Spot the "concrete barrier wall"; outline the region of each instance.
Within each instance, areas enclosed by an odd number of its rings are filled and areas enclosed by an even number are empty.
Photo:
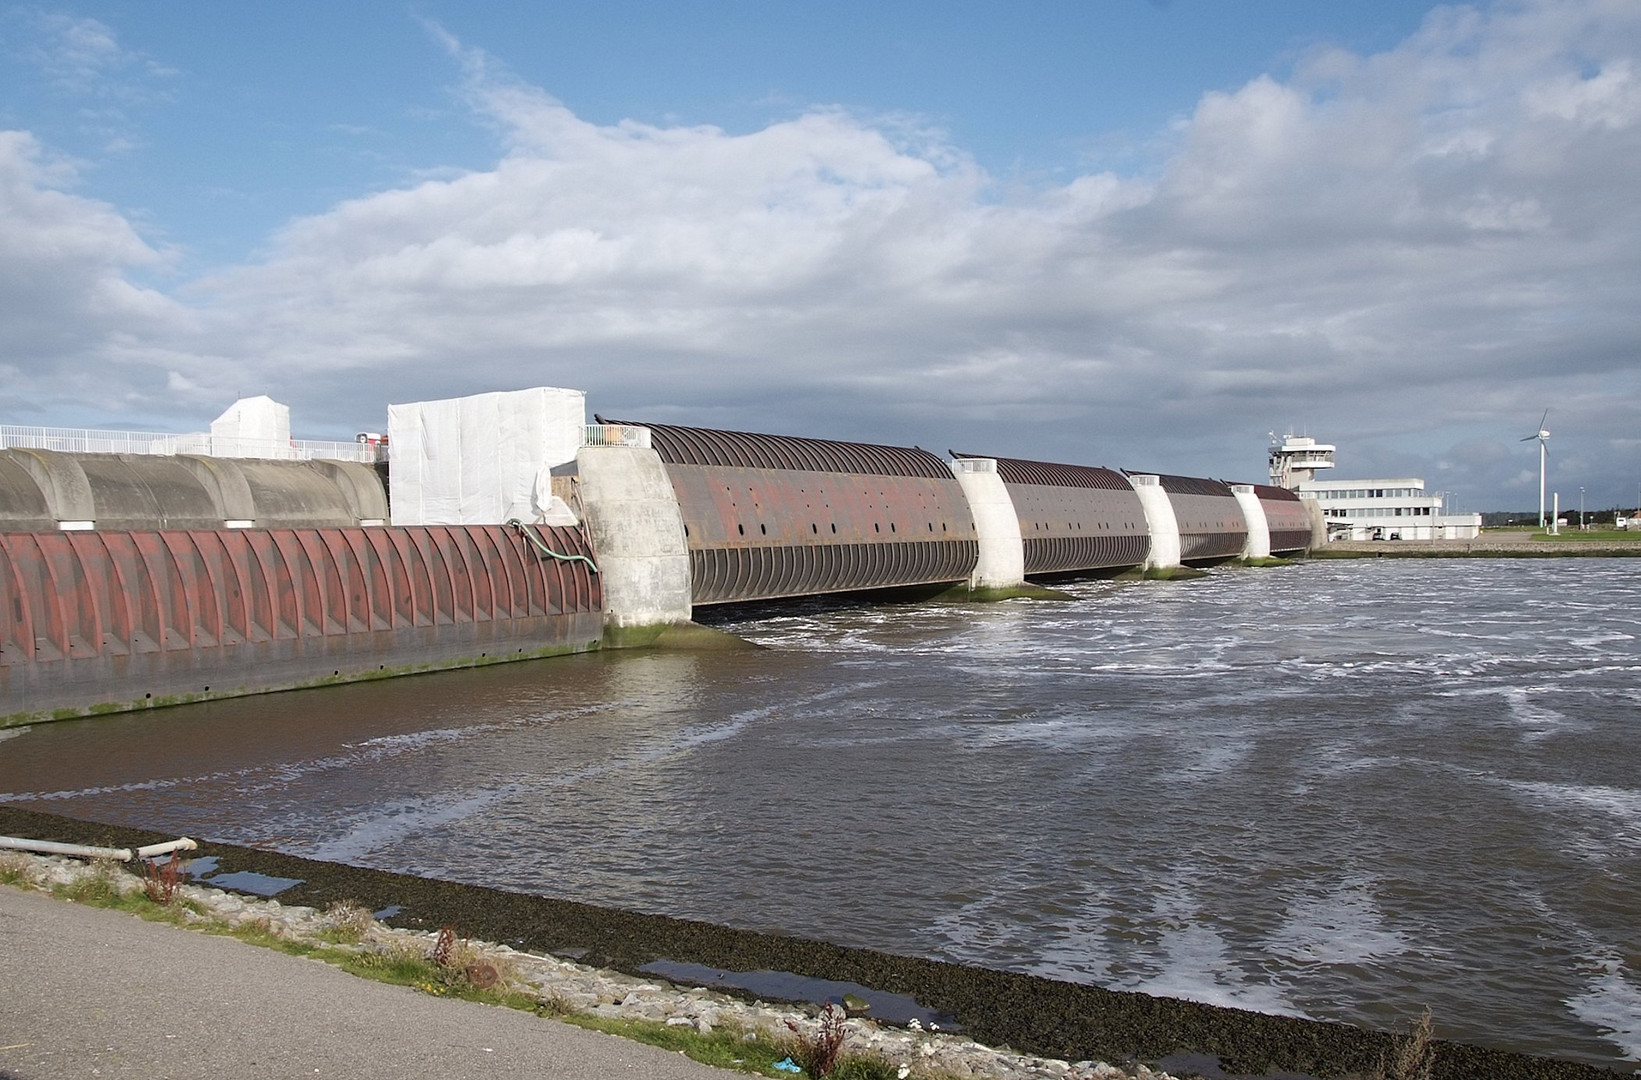
[[[27,467],[8,452],[0,452],[0,532],[49,530],[58,528],[58,521],[48,497]]]
[[[0,535],[0,725],[535,657],[598,647],[602,633],[601,584],[586,562],[545,558],[516,531],[500,526],[41,532]],[[565,554],[587,556],[589,547],[576,529],[543,529],[548,545]]]
[[[159,529],[201,529],[259,527],[333,527],[385,523],[388,517],[385,487],[372,467],[360,463],[221,458],[192,455],[164,456],[66,453],[36,449],[0,450],[0,529],[94,529],[120,531]]]

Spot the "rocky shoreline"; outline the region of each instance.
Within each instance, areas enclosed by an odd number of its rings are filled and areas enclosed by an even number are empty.
[[[1372,1076],[1401,1044],[1394,1035],[1347,1025],[1265,1014],[815,941],[337,864],[212,841],[200,852],[216,860],[211,880],[198,883],[214,906],[244,905],[245,918],[271,918],[276,910],[304,925],[344,901],[382,914],[380,932],[426,942],[443,926],[528,959],[530,969],[560,981],[563,1004],[597,1016],[628,1016],[709,1027],[726,1018],[760,1029],[789,1020],[812,1026],[818,1011],[811,1005],[778,1004],[774,999],[806,1000],[800,993],[755,993],[661,978],[647,970],[663,964],[727,973],[782,974],[813,986],[844,983],[914,1001],[930,1014],[953,1020],[961,1034],[884,1023],[885,1011],[850,1020],[852,1048],[907,1054],[929,1075],[1020,1077],[1157,1077],[1161,1071],[1217,1077],[1335,1078]],[[1437,1039],[1433,1080],[1613,1080],[1620,1072],[1578,1062],[1536,1057]],[[130,847],[172,838],[152,832],[69,819],[0,804],[0,834],[72,843]],[[246,876],[281,879],[278,904],[214,886]],[[1405,1002],[1409,1021],[1419,1013],[1419,1002]]]
[[[564,958],[519,951],[501,943],[461,941],[461,958],[468,971],[485,970],[505,988],[523,992],[558,1016],[577,1013],[600,1018],[657,1022],[706,1034],[722,1029],[761,1035],[775,1042],[790,1039],[795,1031],[814,1038],[820,1022],[817,1010],[737,998],[700,987],[684,987],[578,963]],[[341,905],[325,911],[184,881],[170,900],[180,924],[233,929],[250,928],[284,942],[319,945],[333,951],[426,957],[438,950],[440,933],[390,928],[359,907]],[[1067,1062],[998,1050],[914,1020],[904,1027],[887,1026],[865,1016],[852,1016],[843,1022],[849,1052],[871,1054],[902,1068],[901,1077],[929,1074],[997,1080],[1174,1080],[1168,1074],[1137,1064],[1125,1069],[1093,1061]],[[68,893],[92,881],[125,895],[144,892],[144,879],[116,864],[97,864],[65,856],[0,852],[0,868],[15,885]],[[428,985],[427,992],[441,993],[441,987]]]

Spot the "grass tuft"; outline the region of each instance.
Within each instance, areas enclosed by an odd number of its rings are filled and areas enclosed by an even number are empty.
[[[322,936],[334,943],[357,943],[363,940],[377,923],[370,910],[352,900],[343,900],[329,905],[323,913],[327,926]]]
[[[1433,1039],[1432,1014],[1428,1006],[1411,1025],[1407,1034],[1393,1037],[1393,1045],[1388,1058],[1382,1057],[1372,1080],[1432,1080],[1436,1055]]]
[[[22,852],[8,850],[0,852],[0,883],[11,885],[34,886],[39,880],[36,864],[32,857]]]

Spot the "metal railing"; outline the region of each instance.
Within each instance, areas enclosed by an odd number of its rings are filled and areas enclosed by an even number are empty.
[[[96,453],[169,456],[188,454],[225,458],[244,458],[294,460],[324,459],[371,463],[386,457],[386,447],[375,443],[308,440],[261,440],[201,433],[179,434],[112,430],[0,425],[0,449],[14,448],[44,449],[72,453]]]
[[[650,427],[627,424],[594,424],[584,426],[582,446],[621,446],[647,448],[652,447]]]
[[[986,473],[998,473],[998,461],[993,458],[958,458],[951,461],[951,467],[955,473],[967,473],[971,474]]]

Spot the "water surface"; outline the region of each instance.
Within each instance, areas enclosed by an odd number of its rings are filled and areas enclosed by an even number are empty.
[[[0,799],[37,809],[278,848],[292,853],[1267,1011],[1388,1027],[1430,1006],[1441,1036],[1634,1069],[1641,1047],[1641,585],[1630,560],[1318,562],[1265,570],[1228,569],[1191,583],[1076,583],[1073,602],[844,606],[813,603],[716,613],[718,624],[768,647],[754,652],[593,655],[43,726],[0,743]]]

